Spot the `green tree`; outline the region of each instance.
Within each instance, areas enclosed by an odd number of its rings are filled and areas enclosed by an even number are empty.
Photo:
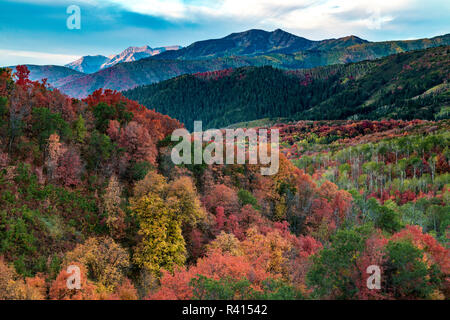
[[[33,136],[37,137],[39,145],[41,149],[46,143],[51,134],[56,133],[62,138],[65,139],[70,138],[72,133],[70,127],[67,122],[63,120],[61,114],[57,113],[53,113],[47,108],[34,108],[32,112],[32,130]]]
[[[293,287],[282,280],[266,279],[262,284],[262,290],[254,290],[250,281],[245,278],[238,280],[230,278],[222,279],[219,280],[211,279],[202,275],[199,275],[191,279],[190,284],[193,290],[193,299],[204,300],[298,300],[304,298],[300,291],[297,290]]]
[[[4,97],[0,96],[0,128],[2,128],[7,122],[5,118],[8,112],[7,107],[8,101],[7,97]]]
[[[108,136],[99,132],[95,130],[94,131],[91,136],[88,147],[87,155],[87,159],[88,167],[95,170],[98,169],[102,162],[109,160],[112,154],[115,149],[115,147]]]
[[[87,131],[85,124],[85,121],[81,114],[80,114],[78,118],[74,123],[73,128],[74,136],[77,142],[82,144],[83,143],[84,143],[86,137]]]
[[[193,296],[193,300],[236,300],[234,299],[244,300],[248,299],[254,295],[254,291],[249,280],[244,278],[240,280],[235,280],[230,278],[218,280],[208,278],[202,275],[199,275],[191,279],[190,284],[192,288]]]
[[[242,206],[249,204],[253,206],[253,208],[258,209],[258,205],[257,200],[253,195],[252,193],[246,190],[242,189],[240,191],[239,189],[238,196],[239,200]]]
[[[376,210],[376,215],[375,226],[381,229],[390,233],[394,232],[399,231],[402,226],[399,214],[397,211],[385,205],[379,205]]]
[[[437,265],[428,266],[423,260],[423,251],[416,247],[409,241],[404,240],[399,241],[392,241],[387,244],[387,259],[385,271],[387,287],[388,291],[393,293],[396,298],[400,298],[407,299],[428,298],[433,291],[439,287],[439,276],[440,272]]]
[[[95,117],[96,121],[95,120],[96,129],[102,133],[106,133],[109,123],[109,121],[114,119],[116,113],[113,107],[103,102],[101,102],[93,108],[93,113]]]
[[[329,247],[322,250],[313,258],[313,264],[307,275],[307,284],[313,288],[315,297],[322,298],[353,299],[358,292],[356,280],[353,276],[358,269],[357,262],[358,258],[364,250],[366,241],[373,229],[370,225],[366,225],[350,229],[337,231],[331,238],[331,243]]]
[[[110,120],[116,120],[120,122],[118,123],[124,124],[130,122],[133,118],[133,113],[127,111],[126,107],[124,103],[120,102],[112,106],[102,102],[93,107],[93,113],[96,119],[96,127],[100,132],[105,133],[108,128]]]

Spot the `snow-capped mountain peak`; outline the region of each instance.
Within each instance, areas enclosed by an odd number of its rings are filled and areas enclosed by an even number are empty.
[[[159,54],[163,52],[173,50],[177,50],[181,48],[181,46],[167,46],[163,47],[155,48],[154,49],[147,45],[140,47],[129,47],[120,53],[111,55],[107,57],[101,55],[93,56],[84,56],[77,60],[73,62],[66,65],[65,66],[74,70],[86,73],[94,73],[98,71],[115,65],[119,63],[136,61],[142,59]]]

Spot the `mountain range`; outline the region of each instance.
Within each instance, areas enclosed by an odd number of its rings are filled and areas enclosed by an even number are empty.
[[[130,47],[118,54],[107,57],[102,55],[90,56],[84,56],[77,60],[65,65],[65,67],[81,72],[89,74],[115,65],[119,63],[136,61],[145,58],[157,55],[163,52],[177,50],[181,48],[181,46],[171,46],[161,47],[153,49],[147,45],[140,47]]]
[[[200,41],[178,50],[168,50],[174,48],[156,49],[150,49],[146,47],[136,48],[130,48],[118,55],[107,58],[102,56],[84,57],[76,63],[70,64],[72,69],[66,67],[67,71],[63,72],[55,66],[34,66],[29,77],[34,80],[38,80],[42,77],[47,77],[50,85],[73,97],[82,98],[100,88],[122,91],[144,85],[160,82],[180,75],[250,66],[272,66],[277,68],[290,70],[303,69],[375,59],[398,53],[450,44],[450,34],[427,39],[400,41],[370,42],[354,36],[317,41],[309,40],[278,29],[272,32],[260,30],[249,30],[244,32],[231,34],[223,38]],[[63,82],[56,76],[52,74],[53,70],[65,76]],[[81,74],[72,71],[84,70]],[[147,53],[151,56],[142,59]],[[100,69],[93,73],[88,73],[96,69]],[[164,51],[157,54],[158,50]]]
[[[269,118],[307,119],[311,120],[354,119],[423,119],[434,120],[448,117],[450,110],[450,45],[398,54],[376,60],[291,71],[276,69],[270,66],[262,67],[249,67],[181,76],[155,84],[140,87],[124,92],[125,96],[161,113],[166,114],[183,122],[188,129],[192,129],[193,121],[202,120],[204,128],[222,128],[238,122]]]
[[[165,52],[155,57],[157,59],[164,59],[168,60],[177,59],[187,60],[216,58],[220,57],[239,56],[254,56],[280,53],[281,54],[293,54],[301,51],[312,50],[327,50],[344,48],[359,44],[369,43],[368,42],[355,36],[351,36],[338,39],[333,39],[318,41],[314,41],[288,33],[280,29],[270,32],[262,30],[254,29],[239,33],[234,33],[220,39],[215,39],[196,42],[191,45],[176,52]]]

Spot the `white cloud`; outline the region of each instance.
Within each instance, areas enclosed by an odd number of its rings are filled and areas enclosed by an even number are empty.
[[[320,36],[353,33],[374,30],[379,30],[387,26],[406,10],[419,6],[420,0],[360,0],[356,1],[344,0],[218,0],[211,1],[153,0],[136,0],[132,1],[118,0],[108,0],[109,2],[121,6],[130,11],[161,17],[171,20],[175,20],[201,22],[203,20],[230,20],[240,22],[244,21],[256,27],[269,29],[278,28],[283,28],[300,33],[307,30],[309,34]]]
[[[191,15],[206,14],[215,16],[269,20],[287,17],[290,24],[289,17],[302,16],[326,17],[335,13],[362,9],[369,12],[383,12],[388,13],[391,11],[405,8],[413,2],[417,2],[417,0],[379,0],[375,2],[372,0],[360,0],[356,1],[344,0],[231,0],[197,1],[167,0],[136,0],[132,1],[124,0],[107,0],[107,1],[121,6],[131,11],[145,14],[178,19],[190,19]],[[105,1],[98,1],[99,4]]]
[[[73,61],[80,58],[77,56],[59,54],[30,51],[12,50],[0,49],[0,54],[1,58],[0,65],[3,66],[11,66],[19,64],[46,64],[49,60],[55,65],[63,65]]]
[[[185,4],[180,0],[135,0],[131,1],[117,0],[108,0],[112,3],[120,5],[129,10],[134,12],[156,16],[159,16],[170,19],[187,19],[187,13],[190,9],[190,6]]]
[[[274,3],[272,10],[268,5],[265,12],[261,12],[261,17],[265,23],[272,24],[298,31],[307,30],[319,30],[324,34],[333,34],[337,31],[346,33],[363,29],[381,29],[385,24],[394,20],[396,13],[412,3],[414,0],[396,0],[386,1],[386,0],[374,2],[370,0],[349,1],[343,0],[331,0],[327,1],[303,1],[298,7],[292,6],[290,11],[281,11],[278,15],[273,13],[277,7]]]

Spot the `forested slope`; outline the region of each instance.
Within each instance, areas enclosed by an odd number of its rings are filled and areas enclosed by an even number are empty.
[[[138,101],[147,107],[179,119],[190,129],[194,120],[203,120],[205,127],[223,127],[237,122],[253,120],[270,117],[319,120],[324,119],[413,119],[417,118],[433,120],[448,117],[449,93],[448,83],[450,71],[449,46],[435,48],[393,55],[379,60],[342,65],[336,65],[305,70],[285,71],[268,67],[254,67],[231,69],[193,75],[186,75],[156,84],[135,88],[124,93],[127,97]]]

